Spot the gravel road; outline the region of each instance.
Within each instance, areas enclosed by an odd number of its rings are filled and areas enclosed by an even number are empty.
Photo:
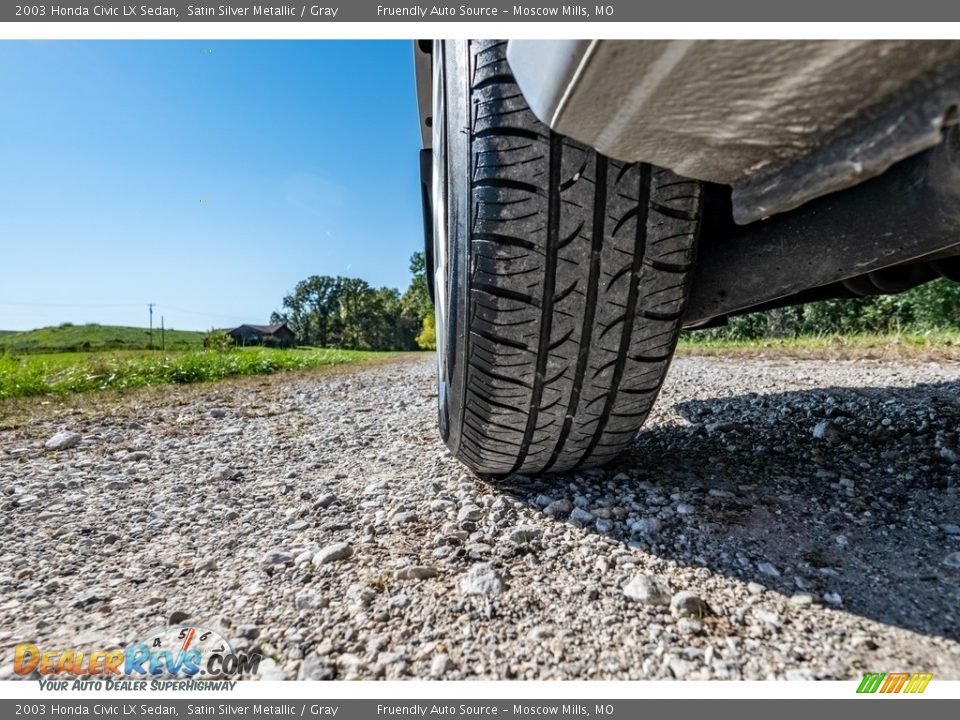
[[[26,422],[0,432],[0,646],[0,673],[11,675],[12,647],[25,639],[51,646],[124,646],[173,618],[225,629],[238,649],[259,648],[270,657],[262,667],[264,678],[853,679],[865,671],[930,671],[939,679],[960,679],[960,373],[957,364],[686,358],[676,361],[653,416],[629,453],[604,470],[487,482],[470,475],[447,454],[435,432],[432,358],[415,358],[318,375],[290,374],[198,387],[153,389],[112,402],[93,396],[32,406]]]

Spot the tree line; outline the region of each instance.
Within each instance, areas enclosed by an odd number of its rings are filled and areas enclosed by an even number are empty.
[[[281,309],[271,314],[271,323],[284,322],[296,333],[298,344],[364,350],[399,350],[432,349],[433,337],[433,307],[428,292],[424,254],[418,251],[411,257],[410,270],[412,277],[409,287],[401,294],[397,289],[385,287],[375,288],[362,279],[339,276],[313,275],[297,283],[293,290],[283,298]]]
[[[411,283],[403,293],[388,287],[374,288],[362,279],[313,275],[300,282],[283,300],[282,309],[272,314],[270,322],[286,322],[297,334],[300,345],[373,350],[435,349],[433,305],[429,297],[423,252],[416,252],[410,261]],[[898,295],[884,295],[842,300],[830,300],[748,314],[731,318],[726,326],[686,334],[691,341],[713,339],[751,340],[769,337],[796,337],[816,335],[919,333],[942,330],[960,330],[960,284],[940,278]]]
[[[871,296],[852,299],[829,300],[747,314],[731,318],[725,327],[688,333],[687,338],[694,341],[712,339],[751,340],[773,337],[798,337],[816,335],[833,335],[921,333],[960,330],[960,284],[944,279],[936,279],[901,294]]]

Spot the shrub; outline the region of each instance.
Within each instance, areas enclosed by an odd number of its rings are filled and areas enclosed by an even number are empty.
[[[416,342],[418,347],[423,350],[436,350],[435,317],[434,312],[429,312],[423,319],[421,332],[416,337]]]
[[[918,333],[939,330],[960,330],[960,285],[941,278],[897,295],[883,295],[849,299],[825,300],[804,305],[763,311],[730,318],[726,326],[692,333],[686,337],[694,342],[716,340],[746,341],[773,338],[832,335]]]
[[[234,348],[234,343],[233,338],[225,332],[217,330],[211,330],[205,334],[203,344],[204,348],[210,349],[219,352],[224,352]]]

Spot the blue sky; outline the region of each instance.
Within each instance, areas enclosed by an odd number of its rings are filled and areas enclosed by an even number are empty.
[[[6,42],[0,49],[0,329],[26,329],[68,321],[147,325],[147,302],[156,302],[155,317],[178,329],[201,329],[265,321],[297,281],[311,274],[359,276],[376,286],[407,287],[409,256],[422,246],[418,168],[419,139],[411,43],[394,41],[166,42]]]

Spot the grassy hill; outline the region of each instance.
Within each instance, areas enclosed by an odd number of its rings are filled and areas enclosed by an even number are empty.
[[[147,349],[150,345],[149,329],[145,328],[90,324],[78,325],[67,324],[59,326],[41,328],[29,331],[0,331],[0,351],[17,352],[75,352],[123,349]],[[166,349],[189,349],[202,347],[204,333],[195,331],[165,330]],[[154,329],[154,346],[160,348],[160,330]]]

